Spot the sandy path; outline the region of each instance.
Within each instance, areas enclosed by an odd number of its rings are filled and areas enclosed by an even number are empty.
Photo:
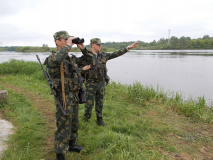
[[[0,156],[7,147],[8,146],[4,143],[7,139],[8,141],[9,135],[10,135],[14,132],[12,130],[13,126],[12,123],[9,122],[5,120],[0,119]]]

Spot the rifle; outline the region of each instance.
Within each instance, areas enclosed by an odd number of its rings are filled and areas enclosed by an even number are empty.
[[[42,64],[41,63],[38,55],[36,55],[37,58],[43,70],[44,75],[48,83],[55,98],[58,103],[61,110],[64,116],[68,116],[67,115],[63,108],[62,104],[61,104],[59,99],[57,95],[55,90],[54,89],[51,81],[48,74],[45,70]]]

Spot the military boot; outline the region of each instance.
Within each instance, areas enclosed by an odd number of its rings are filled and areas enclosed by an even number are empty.
[[[62,154],[56,154],[56,160],[66,160],[64,155]]]
[[[106,126],[106,123],[105,125],[102,119],[102,117],[97,117],[97,122],[96,123],[100,126]]]
[[[75,144],[75,139],[73,139],[69,141],[69,151],[72,152],[78,152],[79,153],[84,147],[83,146],[79,146]]]
[[[83,119],[84,122],[88,122],[89,121],[85,116]]]

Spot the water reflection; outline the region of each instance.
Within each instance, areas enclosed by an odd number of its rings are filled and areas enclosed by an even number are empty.
[[[179,91],[183,92],[184,96],[187,98],[191,96],[194,98],[199,97],[204,95],[207,100],[207,103],[210,104],[213,98],[212,94],[213,86],[212,80],[213,78],[213,50],[159,50],[144,50],[140,51],[131,51],[120,57],[107,61],[108,74],[113,81],[119,82],[123,84],[132,84],[136,81],[140,82],[145,85],[152,85],[156,90],[158,85],[164,89],[164,91]],[[36,56],[34,55],[38,54],[42,62],[51,53],[27,53],[5,52],[0,52],[0,63],[7,61],[10,59],[14,59],[30,61],[37,61]],[[77,52],[73,52],[69,55],[73,54],[79,57],[83,54]]]

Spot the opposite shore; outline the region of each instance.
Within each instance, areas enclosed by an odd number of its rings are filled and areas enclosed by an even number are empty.
[[[173,35],[170,39],[164,38],[160,38],[158,41],[154,40],[151,42],[146,42],[138,40],[139,44],[139,46],[135,49],[138,50],[196,50],[203,49],[201,50],[208,49],[213,49],[213,38],[208,35],[204,35],[202,38],[192,39],[193,38],[183,36],[179,38],[174,36]],[[0,47],[0,51],[7,51],[26,52],[45,52],[56,51],[56,47],[49,47],[48,44],[42,44],[42,46],[40,47],[26,46],[10,46]],[[112,52],[124,48],[133,43],[137,41],[129,41],[127,42],[107,42],[102,45],[102,51],[105,52]],[[79,52],[80,50],[76,47],[72,48],[72,52]],[[90,49],[90,45],[86,45],[87,48]]]

